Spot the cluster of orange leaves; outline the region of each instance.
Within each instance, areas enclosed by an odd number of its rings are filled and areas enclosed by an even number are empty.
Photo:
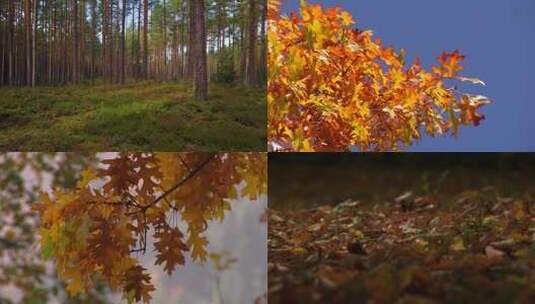
[[[43,192],[41,202],[35,208],[40,214],[41,249],[45,258],[54,258],[59,276],[67,282],[67,289],[73,296],[94,285],[95,280],[104,280],[112,290],[122,290],[125,298],[130,302],[142,301],[148,303],[155,288],[151,283],[151,278],[134,255],[148,251],[151,241],[157,254],[155,264],[162,265],[169,275],[180,265],[184,265],[187,251],[193,261],[204,262],[209,256],[206,248],[208,241],[204,235],[210,221],[223,219],[226,211],[231,209],[230,202],[239,196],[255,199],[258,194],[267,192],[265,153],[222,153],[216,154],[194,153],[121,153],[118,157],[102,161],[100,169],[88,168],[83,174],[75,189],[64,191],[55,190],[52,195]],[[177,224],[177,217],[188,226],[186,231],[182,231]]]
[[[280,4],[278,0],[268,0],[268,138],[271,149],[282,151],[346,151],[353,147],[361,151],[380,150],[400,150],[421,138],[423,131],[432,136],[450,133],[456,135],[460,125],[478,125],[484,116],[476,111],[482,106],[490,102],[485,96],[459,93],[454,86],[447,88],[445,80],[456,80],[484,84],[481,80],[457,75],[464,68],[459,64],[466,58],[457,51],[443,53],[438,59],[439,65],[433,66],[430,72],[424,70],[418,60],[407,67],[403,49],[397,52],[392,48],[383,46],[379,39],[372,39],[372,32],[355,29],[352,16],[339,8],[322,9],[319,5],[310,5],[305,1],[301,2],[301,18],[295,12],[287,16],[280,16]]]

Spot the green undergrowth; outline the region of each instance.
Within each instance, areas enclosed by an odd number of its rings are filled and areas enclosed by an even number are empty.
[[[237,86],[209,84],[209,99],[205,101],[194,100],[192,96],[192,85],[185,83],[162,83],[150,81],[120,85],[86,84],[74,86],[25,88],[8,87],[0,89],[0,149],[10,151],[56,151],[75,150],[108,151],[114,150],[205,151],[265,151],[266,102],[264,90]]]

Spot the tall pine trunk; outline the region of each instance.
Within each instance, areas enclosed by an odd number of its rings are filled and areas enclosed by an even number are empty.
[[[0,7],[0,19],[5,20],[5,24],[1,22],[0,23],[0,86],[3,86],[5,77],[4,75],[6,71],[5,68],[5,49],[7,45],[6,30],[7,32],[7,13],[4,17],[4,13],[3,8],[5,7]]]
[[[24,0],[24,10],[25,32],[25,38],[26,38],[25,42],[26,50],[25,48],[26,64],[25,62],[26,70],[26,80],[25,84],[30,86],[31,82],[31,11],[31,0]]]
[[[193,43],[192,54],[194,65],[194,86],[195,98],[199,100],[206,100],[208,91],[207,86],[208,81],[207,72],[206,36],[205,17],[204,18],[205,12],[204,0],[192,0],[193,8],[193,15],[190,16],[193,18]]]
[[[187,56],[186,75],[186,79],[190,80],[194,80],[195,62],[195,14],[196,0],[189,0],[188,7],[188,41]]]
[[[13,0],[8,0],[8,84],[11,85],[13,84],[13,74],[14,60],[13,56],[14,32],[14,5]]]
[[[32,47],[32,68],[31,83],[32,87],[35,87],[36,75],[36,43],[37,23],[37,4],[38,0],[33,0],[33,26]]]
[[[246,17],[246,5],[243,0],[240,4],[240,15],[241,19],[240,28],[240,65],[239,63],[241,81],[246,82],[246,67],[247,63],[246,40],[246,33],[245,35],[246,29],[247,20]]]
[[[92,32],[91,37],[91,68],[90,75],[92,83],[94,83],[95,73],[95,67],[96,37],[96,1],[98,0],[92,0],[91,7],[91,14],[92,18],[91,23]]]
[[[79,42],[78,57],[79,61],[78,66],[78,81],[85,79],[86,75],[86,64],[85,47],[86,49],[85,43],[86,31],[85,33],[86,10],[86,0],[81,0],[81,6],[79,10],[80,14],[79,21]]]
[[[181,14],[181,19],[182,25],[179,46],[180,44],[181,52],[181,60],[180,75],[182,79],[186,78],[187,79],[186,73],[187,65],[187,51],[186,47],[189,47],[189,45],[186,45],[186,33],[187,7],[186,3],[182,3]]]
[[[103,0],[102,4],[103,8],[102,28],[102,34],[103,38],[102,45],[102,60],[101,65],[103,77],[106,81],[109,80],[108,74],[109,68],[106,61],[107,61],[108,53],[109,52],[108,47],[108,25],[107,27],[108,21],[108,7],[109,9],[107,2],[109,0]]]
[[[132,27],[131,56],[131,69],[130,69],[132,78],[133,77],[135,77],[135,65],[134,58],[136,41],[135,38],[135,28],[136,30],[135,23],[135,22],[136,1],[132,1]]]
[[[141,5],[141,0],[135,0],[138,1],[138,5],[137,32],[137,40],[136,61],[136,77],[138,77],[141,75],[140,58],[141,54],[140,50],[141,46],[141,9],[142,3]]]
[[[167,80],[167,70],[168,72],[167,63],[167,19],[166,4],[166,0],[163,0],[163,74],[164,72],[163,78],[166,82]]]
[[[78,34],[79,36],[78,29],[78,0],[74,0],[73,15],[74,16],[73,21],[73,29],[74,33],[73,42],[73,48],[72,52],[73,54],[72,69],[73,73],[72,78],[74,83],[78,83],[78,62],[79,64],[78,54],[79,44],[78,46],[79,39]]]
[[[144,14],[143,41],[143,67],[144,79],[147,80],[148,78],[148,0],[143,0],[144,2]]]
[[[121,27],[122,31],[121,36],[122,36],[121,41],[121,70],[120,81],[123,85],[125,82],[125,65],[126,67],[125,60],[125,28],[126,8],[126,0],[122,0],[122,22]]]
[[[249,0],[249,32],[247,54],[247,62],[246,83],[251,86],[257,85],[256,64],[256,51],[257,29],[256,6],[256,0]]]

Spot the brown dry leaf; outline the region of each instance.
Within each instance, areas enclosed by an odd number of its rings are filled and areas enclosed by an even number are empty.
[[[307,230],[310,232],[316,232],[322,229],[323,225],[323,223],[317,223],[315,224],[314,224],[308,227]]]
[[[284,219],[276,214],[275,215],[272,211],[269,215],[270,220],[277,222],[284,222]]]
[[[498,250],[493,247],[489,245],[485,247],[485,253],[487,257],[492,259],[495,258],[501,258],[506,254],[502,251]]]
[[[450,250],[455,251],[462,251],[466,250],[463,239],[459,237],[456,237],[453,241],[450,246]]]

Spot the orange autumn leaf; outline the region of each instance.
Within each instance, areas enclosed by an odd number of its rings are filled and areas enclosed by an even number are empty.
[[[441,66],[437,67],[435,70],[438,74],[444,77],[453,77],[457,76],[458,72],[464,69],[460,64],[466,57],[460,54],[459,50],[455,50],[454,52],[444,52],[438,59],[439,63],[440,61]]]

